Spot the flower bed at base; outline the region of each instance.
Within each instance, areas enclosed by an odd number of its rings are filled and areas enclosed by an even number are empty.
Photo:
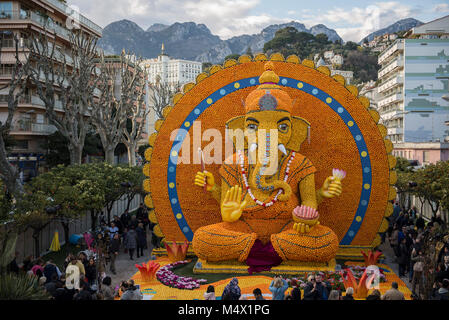
[[[190,262],[189,260],[185,260],[181,261],[178,261],[164,266],[159,269],[156,274],[158,280],[163,284],[173,288],[182,289],[187,289],[192,290],[200,287],[201,283],[202,284],[208,283],[206,279],[195,279],[191,277],[185,277],[176,275],[172,270],[177,267],[184,265]]]

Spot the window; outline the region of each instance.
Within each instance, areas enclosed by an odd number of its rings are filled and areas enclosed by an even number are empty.
[[[426,163],[430,161],[429,152],[430,151],[423,151],[423,162]]]
[[[36,114],[36,123],[39,124],[44,124],[44,115],[42,114]]]
[[[18,150],[24,150],[28,149],[28,145],[29,141],[27,140],[15,140],[12,148]]]
[[[11,19],[13,11],[12,4],[12,2],[0,2],[0,18],[7,19]]]

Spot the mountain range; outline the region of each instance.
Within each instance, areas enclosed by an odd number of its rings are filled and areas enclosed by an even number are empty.
[[[277,30],[287,27],[293,27],[302,32],[306,32],[316,35],[320,33],[325,33],[331,41],[343,41],[336,31],[328,28],[324,24],[319,24],[307,29],[304,24],[293,22],[282,24],[271,25],[263,29],[260,33],[251,35],[242,35],[223,40],[214,34],[203,24],[197,24],[192,22],[176,23],[170,25],[154,24],[145,31],[135,23],[128,20],[120,20],[107,25],[103,31],[103,35],[97,44],[109,54],[119,54],[124,48],[144,58],[155,58],[161,53],[161,44],[164,43],[166,53],[173,58],[192,60],[204,62],[221,63],[225,57],[231,54],[244,54],[250,48],[253,53],[262,52],[264,44],[273,38]]]
[[[360,42],[360,44],[364,42],[365,40],[369,41],[373,40],[375,36],[379,36],[380,35],[393,33],[401,31],[406,31],[410,29],[423,24],[424,23],[420,21],[413,18],[407,18],[398,21],[392,24],[385,28],[376,31],[363,38]]]
[[[260,33],[250,35],[246,34],[223,40],[211,32],[205,24],[197,24],[193,22],[175,23],[171,25],[155,24],[144,30],[134,22],[127,20],[120,20],[107,25],[103,30],[103,35],[97,44],[108,54],[119,54],[124,48],[143,58],[155,58],[160,54],[162,42],[165,46],[165,53],[174,58],[214,63],[222,63],[226,56],[233,54],[245,54],[249,47],[253,53],[262,52],[264,44],[273,38],[277,30],[287,27],[293,27],[302,32],[306,32],[315,35],[322,33],[326,34],[331,41],[343,41],[336,31],[321,24],[316,25],[308,29],[301,23],[293,21],[288,23],[271,25],[263,29]],[[413,18],[407,18],[399,21],[387,27],[372,33],[363,39],[362,43],[365,39],[369,41],[378,35],[406,30],[423,23]]]

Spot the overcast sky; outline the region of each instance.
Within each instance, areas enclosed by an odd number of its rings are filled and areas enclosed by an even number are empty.
[[[337,31],[340,36],[346,41],[359,41],[365,36],[372,32],[389,25],[401,19],[411,17],[426,22],[449,14],[449,4],[444,0],[414,0],[380,1],[375,2],[366,0],[349,1],[337,0],[232,0],[67,0],[69,4],[78,8],[80,12],[102,27],[112,22],[124,19],[132,20],[145,30],[154,23],[171,24],[177,22],[188,22],[203,23],[210,29],[212,33],[226,39],[237,35],[258,33],[265,27],[272,24],[289,22],[293,20],[303,23],[309,28],[314,25],[321,23]]]

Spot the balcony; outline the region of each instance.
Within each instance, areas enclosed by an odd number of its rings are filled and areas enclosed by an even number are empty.
[[[27,134],[44,135],[48,135],[53,133],[57,130],[55,126],[49,124],[35,123],[31,121],[22,119],[19,119],[14,123],[12,127],[11,134]]]
[[[403,77],[401,76],[395,76],[378,87],[378,93],[381,93],[398,85],[402,85],[403,83]]]
[[[387,134],[389,135],[402,134],[403,132],[403,127],[393,127],[391,128],[387,128]]]
[[[102,28],[78,12],[77,12],[71,8],[71,7],[64,3],[58,0],[45,0],[45,2],[47,2],[57,8],[62,12],[68,16],[76,18],[82,24],[98,34],[101,35],[103,30]]]
[[[19,99],[18,106],[25,105],[36,106],[45,109],[45,103],[37,96],[33,95],[31,96],[25,96]],[[0,105],[7,105],[8,101],[8,95],[0,95]],[[63,112],[62,106],[62,102],[59,100],[55,100],[55,110]]]
[[[381,64],[385,62],[391,57],[392,57],[395,52],[404,50],[404,41],[402,40],[398,40],[395,42],[388,48],[382,53],[379,56],[378,60],[378,64]]]
[[[396,59],[393,60],[387,65],[378,71],[378,77],[379,78],[383,77],[391,72],[404,66],[403,57],[403,55],[399,55]]]
[[[402,92],[398,92],[384,98],[378,101],[378,107],[384,107],[392,103],[398,102],[403,100]]]
[[[39,26],[48,30],[52,30],[56,35],[60,36],[68,41],[71,32],[67,29],[60,26],[47,17],[41,15],[35,12],[31,11],[27,11],[21,10],[23,11],[4,11],[0,12],[0,20],[13,20],[33,22],[39,25]]]
[[[401,107],[396,107],[382,112],[380,113],[382,120],[387,121],[398,116],[398,115],[403,113]]]

